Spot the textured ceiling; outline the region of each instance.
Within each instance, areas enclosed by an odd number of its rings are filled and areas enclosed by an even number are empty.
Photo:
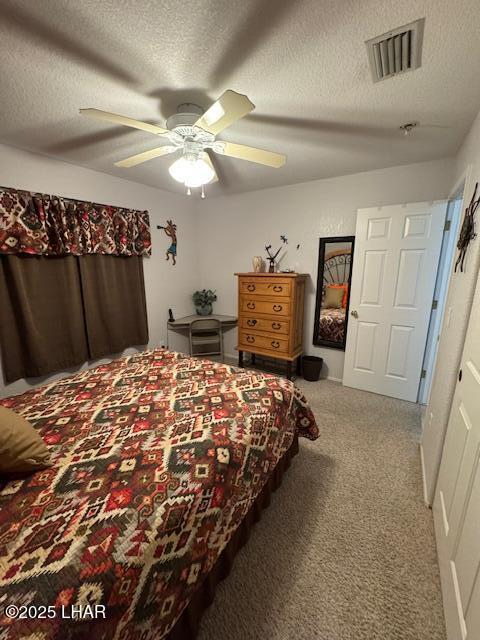
[[[149,134],[78,116],[79,107],[94,107],[163,125],[181,102],[194,102],[205,108],[228,87],[245,94],[257,105],[253,113],[224,132],[219,138],[287,153],[287,164],[279,170],[219,156],[213,158],[221,181],[207,190],[210,195],[251,190],[443,157],[455,153],[480,107],[480,8],[478,0],[271,0],[81,0],[0,0],[0,138],[2,142],[55,157],[90,168],[173,191],[183,191],[166,170],[174,157],[160,158],[131,169],[117,169],[112,162],[159,145],[158,139]],[[363,41],[420,17],[426,17],[422,68],[373,85]],[[397,130],[400,123],[416,120],[421,124],[407,139]]]

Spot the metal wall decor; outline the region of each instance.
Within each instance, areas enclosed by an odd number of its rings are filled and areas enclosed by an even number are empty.
[[[478,182],[477,181],[470,203],[466,209],[464,218],[460,232],[457,246],[459,253],[455,266],[455,272],[457,271],[457,267],[460,266],[460,271],[463,272],[464,263],[467,250],[470,241],[476,237],[475,228],[474,215],[480,204],[480,195],[477,199]]]
[[[165,233],[170,239],[171,243],[166,252],[166,260],[169,261],[171,255],[173,265],[176,265],[177,247],[177,225],[171,220],[167,220],[166,226],[157,225],[157,229],[163,229]]]

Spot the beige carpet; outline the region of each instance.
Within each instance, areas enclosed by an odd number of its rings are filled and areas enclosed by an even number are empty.
[[[420,424],[418,405],[345,388],[334,382],[308,383],[300,379],[299,384],[309,400],[322,432],[317,442],[301,441],[301,449],[259,523],[255,526],[249,541],[237,557],[229,577],[219,585],[214,602],[203,618],[198,640],[445,640],[439,576],[436,560],[431,512],[423,505],[418,446]]]

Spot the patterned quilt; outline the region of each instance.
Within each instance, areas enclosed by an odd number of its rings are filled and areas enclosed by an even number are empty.
[[[0,402],[18,412],[36,426],[52,452],[53,467],[25,478],[6,482],[0,490],[0,640],[66,640],[75,638],[159,640],[168,633],[238,526],[280,458],[290,446],[295,432],[315,440],[318,429],[305,399],[292,383],[281,378],[192,358],[160,349],[117,360]]]
[[[319,338],[325,340],[342,343],[344,339],[345,329],[345,309],[326,308],[322,308],[319,320]]]

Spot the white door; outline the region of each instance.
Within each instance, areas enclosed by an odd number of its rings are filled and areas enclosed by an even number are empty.
[[[447,206],[446,200],[431,203],[423,202],[358,210],[350,301],[350,306],[343,381],[344,385],[416,402],[428,328]]]
[[[433,508],[448,640],[474,640],[480,637],[480,283],[479,279],[470,317],[460,371],[452,406],[439,474]]]

